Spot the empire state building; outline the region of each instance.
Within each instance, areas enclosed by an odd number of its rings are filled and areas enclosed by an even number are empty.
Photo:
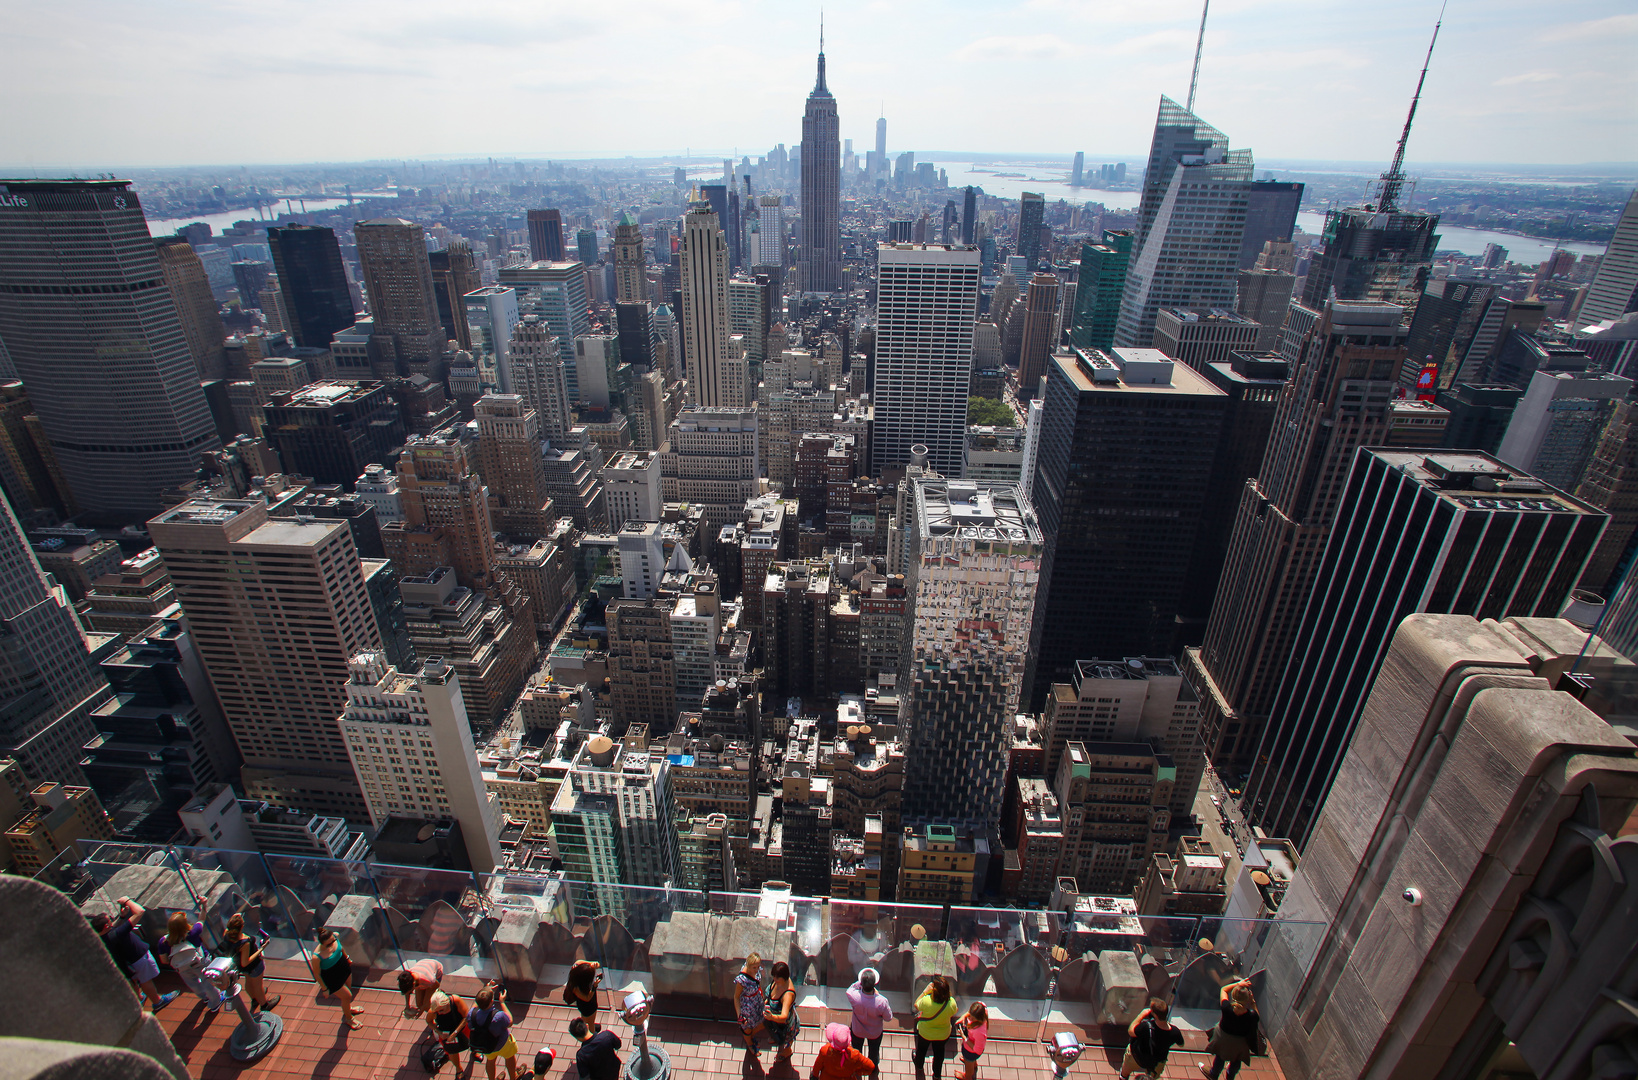
[[[825,84],[825,58],[822,50],[818,56],[817,82],[806,101],[801,149],[801,231],[800,240],[801,287],[806,291],[831,292],[841,287],[839,210],[840,206],[840,151],[839,126],[835,100]]]

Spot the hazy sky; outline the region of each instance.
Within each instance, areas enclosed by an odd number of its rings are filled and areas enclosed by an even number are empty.
[[[156,0],[8,4],[0,46],[0,163],[31,168],[337,161],[453,155],[583,156],[762,153],[777,142],[798,143],[803,99],[813,84],[819,3],[805,0]],[[843,137],[867,149],[879,108],[887,113],[889,150],[1086,153],[1093,159],[1145,153],[1160,93],[1185,99],[1199,15],[1199,0],[829,0],[825,8],[829,84],[838,99]],[[1638,13],[1632,0],[1451,0],[1409,150],[1412,163],[1638,161]],[[1438,10],[1438,0],[1216,0],[1208,28],[1196,111],[1262,158],[1384,159],[1391,155]]]

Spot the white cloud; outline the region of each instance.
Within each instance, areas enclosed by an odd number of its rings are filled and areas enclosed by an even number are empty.
[[[1638,34],[1638,14],[1625,14],[1585,21],[1550,29],[1539,35],[1542,41],[1596,40]]]
[[[1558,72],[1543,70],[1534,70],[1509,76],[1494,80],[1492,85],[1500,87],[1525,84],[1550,82],[1560,80],[1562,77]]]
[[[1054,35],[1043,34],[1030,36],[990,36],[973,41],[952,53],[952,59],[962,63],[985,62],[1049,61],[1067,59],[1080,53],[1080,48]]]

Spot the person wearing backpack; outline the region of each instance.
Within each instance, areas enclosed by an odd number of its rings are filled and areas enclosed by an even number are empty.
[[[227,922],[219,954],[233,959],[238,972],[244,976],[245,989],[251,999],[253,1010],[273,1010],[283,998],[279,994],[268,995],[263,980],[265,969],[264,949],[266,941],[258,935],[246,933],[243,913],[235,913]]]
[[[475,996],[475,1006],[469,1010],[463,1025],[475,1053],[483,1054],[488,1080],[495,1080],[497,1060],[505,1059],[509,1080],[518,1080],[519,1070],[517,1062],[518,1046],[511,1032],[513,1019],[506,1004],[506,991],[493,983],[487,983]]]
[[[154,950],[160,964],[170,967],[205,1005],[210,1013],[219,1012],[225,1002],[224,995],[214,983],[204,978],[204,972],[210,958],[204,947],[204,927],[202,922],[190,921],[186,913],[177,911],[170,916],[165,937]]]
[[[149,945],[137,927],[146,912],[144,908],[126,896],[118,899],[119,913],[117,917],[100,912],[89,917],[90,924],[102,940],[116,964],[137,991],[139,998],[150,1002],[155,1012],[176,998],[179,992],[171,991],[161,994],[154,985],[159,973],[158,964]]]
[[[1124,1054],[1120,1072],[1121,1080],[1128,1080],[1134,1073],[1142,1072],[1154,1080],[1159,1080],[1163,1076],[1169,1050],[1184,1043],[1184,1038],[1179,1030],[1169,1023],[1169,1006],[1161,998],[1151,998],[1149,1006],[1138,1014],[1128,1027],[1129,1042]]]
[[[463,1029],[469,1008],[465,1001],[458,995],[439,990],[432,993],[425,1015],[425,1022],[457,1074],[461,1071],[460,1054],[471,1049],[469,1039]]]

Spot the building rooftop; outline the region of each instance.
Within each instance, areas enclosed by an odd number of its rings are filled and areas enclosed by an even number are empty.
[[[1545,482],[1479,451],[1443,450],[1430,454],[1425,450],[1379,449],[1370,451],[1391,466],[1466,510],[1515,510],[1580,514],[1600,514],[1604,513],[1550,486]]]
[[[1021,497],[1018,485],[1012,482],[930,479],[918,479],[915,484],[918,528],[924,541],[930,537],[1040,544],[1042,537],[1034,509]]]

